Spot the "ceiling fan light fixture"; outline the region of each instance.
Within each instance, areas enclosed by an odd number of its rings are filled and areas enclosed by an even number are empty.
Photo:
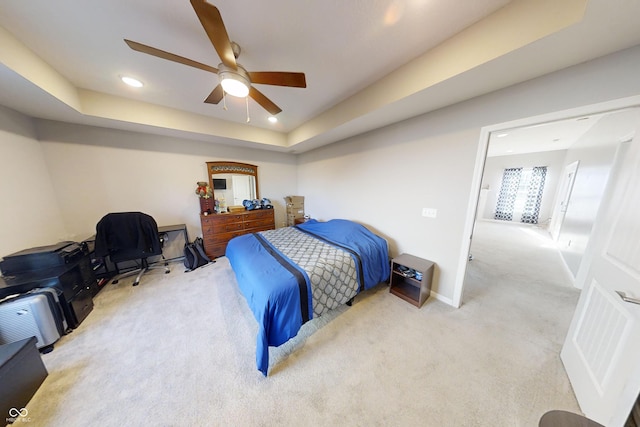
[[[242,98],[246,97],[249,93],[249,89],[247,85],[242,80],[227,76],[222,78],[221,84],[225,92],[229,95]]]
[[[242,68],[238,67],[238,70],[234,70],[227,67],[220,63],[218,76],[219,76],[221,86],[226,93],[232,96],[243,98],[247,97],[249,93],[250,81],[247,74]]]
[[[241,52],[240,46],[230,40],[219,10],[212,4],[204,0],[191,0],[191,4],[201,24],[219,57],[222,62],[217,68],[182,56],[126,39],[123,40],[132,50],[218,75],[218,83],[204,101],[209,104],[217,104],[222,101],[226,111],[226,94],[246,100],[247,111],[250,97],[267,112],[275,116],[283,110],[261,92],[252,86],[253,83],[298,88],[307,88],[305,73],[297,72],[275,71],[249,72],[237,62]]]

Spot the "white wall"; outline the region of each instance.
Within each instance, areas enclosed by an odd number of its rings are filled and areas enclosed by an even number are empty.
[[[570,200],[558,238],[557,244],[563,258],[575,278],[580,265],[581,261],[588,242],[613,161],[616,147],[605,147],[570,150],[567,159],[580,160]]]
[[[557,240],[557,245],[566,264],[576,278],[591,235],[611,171],[614,164],[615,157],[621,141],[612,137],[612,127],[620,127],[629,122],[635,129],[635,120],[634,111],[628,110],[604,116],[566,152],[565,166],[579,160],[573,188],[564,219]]]
[[[197,181],[207,181],[206,161],[225,160],[252,163],[258,166],[260,196],[270,198],[274,204],[277,225],[282,225],[286,216],[283,197],[296,191],[296,156],[282,153],[267,152],[183,139],[49,121],[39,121],[37,127],[44,154],[68,233],[71,240],[80,240],[95,233],[95,225],[105,213],[119,211],[142,211],[154,217],[159,225],[186,223],[191,240],[201,234],[199,215],[199,202],[195,192]]]
[[[30,247],[56,243],[64,239],[66,235],[60,210],[41,147],[36,138],[35,128],[31,119],[12,110],[0,106],[0,257]]]
[[[530,117],[640,94],[640,46],[630,49],[464,102],[300,155],[299,164],[299,194],[305,197],[305,212],[320,219],[342,217],[356,219],[389,239],[393,256],[405,252],[432,260],[437,264],[434,291],[437,298],[456,305],[456,292],[463,288],[464,270],[461,266],[469,246],[468,236],[463,236],[466,225],[466,212],[470,195],[476,191],[471,187],[482,128]],[[422,218],[422,207],[438,208],[438,217],[434,219]]]
[[[160,225],[187,223],[190,239],[201,235],[198,198],[194,193],[197,181],[207,180],[206,161],[227,160],[258,164],[260,196],[270,198],[274,205],[277,225],[282,226],[286,220],[284,197],[296,192],[296,158],[289,154],[266,152],[196,141],[42,120],[32,120],[12,110],[0,107],[0,189],[3,199],[0,205],[0,257],[25,248],[50,244],[63,240],[81,240],[95,233],[95,225],[105,213],[117,211],[143,211],[153,216]]]
[[[487,202],[484,211],[478,213],[478,218],[493,219],[498,197],[500,191],[503,173],[506,168],[523,167],[547,166],[547,174],[545,180],[544,190],[540,209],[539,220],[539,224],[547,224],[552,215],[554,200],[556,195],[560,174],[562,173],[566,150],[558,150],[553,151],[513,155],[489,157],[486,160],[482,183],[482,188],[488,189],[487,198]],[[521,218],[514,218],[513,221],[519,222]]]

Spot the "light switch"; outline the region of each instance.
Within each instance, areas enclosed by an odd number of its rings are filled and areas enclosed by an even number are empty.
[[[433,208],[423,208],[422,212],[422,216],[425,217],[432,218],[436,218],[437,216],[437,209]]]

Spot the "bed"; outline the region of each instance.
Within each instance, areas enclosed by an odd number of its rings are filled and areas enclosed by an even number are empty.
[[[347,220],[335,219],[325,222],[311,220],[299,225],[239,236],[230,241],[225,252],[235,273],[239,287],[259,325],[256,352],[257,367],[266,377],[269,364],[268,346],[280,346],[295,336],[304,323],[352,300],[360,292],[388,280],[390,272],[387,242],[361,225]]]

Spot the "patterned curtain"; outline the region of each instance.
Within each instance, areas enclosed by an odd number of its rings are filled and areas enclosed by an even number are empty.
[[[547,170],[546,166],[533,168],[527,191],[527,196],[523,213],[520,222],[532,224],[537,224],[544,187]]]
[[[517,194],[522,172],[522,168],[509,168],[504,170],[501,187],[498,198],[494,219],[500,220],[511,221],[513,216],[514,204]]]

